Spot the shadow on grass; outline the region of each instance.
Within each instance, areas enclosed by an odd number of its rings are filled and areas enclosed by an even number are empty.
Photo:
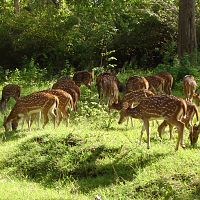
[[[79,190],[84,193],[88,193],[92,190],[94,190],[99,187],[106,187],[113,184],[117,184],[120,182],[132,181],[139,171],[161,159],[165,159],[171,152],[166,153],[153,152],[146,150],[137,151],[133,148],[129,149],[123,148],[125,146],[109,147],[99,144],[87,143],[87,138],[81,138],[79,134],[70,134],[61,138],[53,138],[48,135],[44,135],[31,138],[20,144],[19,149],[7,158],[1,165],[5,168],[14,167],[13,172],[21,177],[26,177],[32,181],[38,182],[47,187],[53,187],[57,181],[61,181],[63,184],[68,182],[70,180],[75,180]]]
[[[16,130],[18,131],[14,131],[2,132],[0,134],[1,141],[4,142],[13,141],[23,137],[26,136],[26,131]]]
[[[140,153],[136,152],[132,149],[128,150],[123,148],[123,146],[115,147],[108,147],[104,145],[98,144],[87,143],[87,138],[81,138],[80,135],[70,134],[61,138],[53,138],[48,135],[37,136],[27,140],[19,145],[19,149],[15,152],[0,165],[5,168],[14,167],[13,172],[19,176],[26,177],[32,181],[39,182],[45,186],[53,187],[56,181],[60,181],[64,182],[67,180],[75,180],[79,186],[79,190],[86,193],[99,187],[105,187],[111,184],[117,184],[118,181],[131,181],[137,173],[140,170],[161,158],[163,158],[168,155],[165,153],[146,153],[142,152]],[[9,139],[14,139],[19,136],[15,135],[11,135]]]

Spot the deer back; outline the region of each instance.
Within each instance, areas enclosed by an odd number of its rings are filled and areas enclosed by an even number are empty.
[[[168,72],[160,72],[156,74],[158,76],[164,79],[164,88],[163,88],[165,93],[169,95],[171,94],[172,87],[173,83],[173,76]]]
[[[127,108],[126,110],[122,110],[121,114],[120,115],[128,116],[132,116],[134,118],[145,119],[150,119],[161,118],[173,120],[179,120],[183,117],[182,116],[186,114],[186,109],[187,109],[185,101],[173,96],[165,95],[157,95],[149,97],[148,97],[144,99],[134,108]]]
[[[142,89],[147,89],[149,88],[149,84],[147,80],[143,77],[141,76],[132,76],[131,78],[130,76],[126,82],[125,88],[125,92],[127,93],[131,91],[134,91]]]
[[[73,77],[73,79],[78,86],[79,86],[80,88],[81,84],[83,84],[88,87],[90,87],[93,80],[93,77],[92,72],[84,71],[79,71],[75,73]]]

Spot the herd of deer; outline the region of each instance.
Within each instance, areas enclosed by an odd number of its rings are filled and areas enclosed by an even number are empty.
[[[196,93],[197,84],[194,77],[191,75],[186,75],[183,79],[183,84],[185,99],[171,95],[173,80],[173,76],[167,72],[161,72],[154,75],[144,77],[142,76],[133,76],[129,77],[124,86],[118,79],[116,75],[110,72],[104,72],[96,77],[96,85],[100,101],[106,101],[108,105],[109,110],[114,109],[120,111],[120,118],[118,123],[121,124],[128,117],[134,118],[142,120],[143,124],[141,132],[140,143],[145,129],[147,133],[147,148],[150,148],[150,138],[149,121],[160,118],[165,120],[158,126],[159,137],[162,137],[162,133],[165,127],[169,126],[170,134],[170,138],[172,138],[172,130],[174,125],[178,131],[178,137],[176,147],[176,151],[180,146],[184,147],[183,135],[185,126],[190,132],[189,137],[192,145],[197,142],[200,130],[200,124],[198,125],[192,123],[195,114],[198,122],[198,110],[196,105],[191,102],[194,101],[198,105],[200,101],[200,95]],[[93,73],[85,71],[79,71],[74,74],[73,79],[66,77],[60,79],[53,85],[52,89],[35,92],[29,95],[21,97],[20,96],[21,87],[14,84],[9,84],[4,87],[2,91],[2,98],[0,102],[0,106],[1,110],[5,110],[7,102],[8,102],[10,97],[15,98],[16,102],[9,115],[5,117],[3,125],[6,131],[8,131],[12,125],[12,130],[16,130],[20,119],[27,122],[29,131],[34,120],[38,117],[38,126],[40,121],[41,116],[43,116],[43,129],[49,120],[49,115],[53,119],[54,127],[58,124],[59,125],[62,120],[66,120],[66,124],[68,124],[69,115],[68,108],[70,108],[76,112],[77,110],[77,102],[80,98],[80,86],[83,84],[90,88],[93,80]]]

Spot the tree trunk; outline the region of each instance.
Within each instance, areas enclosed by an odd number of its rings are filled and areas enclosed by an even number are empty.
[[[20,0],[14,0],[14,13],[19,13],[20,12],[20,8],[19,3],[20,5]]]
[[[185,54],[189,54],[191,57],[191,61],[195,59],[196,55],[195,54],[197,47],[196,31],[195,20],[195,0],[179,0],[179,14],[178,33],[178,55],[181,60]]]

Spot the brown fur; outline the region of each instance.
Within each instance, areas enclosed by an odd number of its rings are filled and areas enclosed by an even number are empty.
[[[67,110],[68,107],[70,106],[73,110],[75,109],[74,106],[73,100],[71,95],[68,93],[62,90],[58,89],[54,89],[50,90],[45,90],[41,92],[43,92],[51,94],[57,96],[59,100],[58,111],[58,125],[60,124],[63,118],[66,120],[66,121],[68,125],[69,114]]]
[[[176,97],[167,95],[157,95],[155,96],[149,97],[144,99],[134,108],[122,109],[121,113],[120,111],[120,116],[119,123],[123,122],[125,118],[129,116],[133,118],[142,119],[143,121],[144,126],[147,132],[147,136],[148,140],[147,144],[147,148],[150,148],[150,139],[149,124],[149,120],[159,118],[164,118],[168,123],[172,124],[177,127],[178,131],[178,138],[176,146],[177,151],[179,147],[179,143],[184,148],[183,137],[184,124],[181,120],[182,116],[185,116],[187,107],[186,106],[185,101],[182,100]],[[141,131],[141,135],[140,142],[143,134]]]
[[[55,96],[51,94],[48,94],[44,92],[38,92],[30,94],[30,95],[19,98],[11,111],[7,118],[4,119],[4,122],[3,127],[4,125],[6,131],[8,130],[9,124],[11,124],[13,120],[18,120],[23,116],[26,120],[28,124],[29,129],[30,131],[30,115],[35,112],[36,113],[42,112],[44,119],[43,129],[49,120],[48,115],[49,114],[51,115],[54,121],[54,128],[55,126],[56,120],[56,116],[53,110],[57,108],[59,103],[59,99]]]
[[[132,91],[128,93],[125,94],[122,100],[119,100],[118,104],[115,103],[110,106],[110,110],[111,109],[121,110],[125,105],[125,101],[126,102],[128,103],[128,107],[132,107],[138,105],[143,99],[147,97],[152,96],[155,94],[150,91],[146,89],[142,89],[140,90]]]
[[[191,101],[191,103],[196,90],[197,84],[195,80],[194,76],[190,75],[186,75],[183,79],[183,87],[185,96],[187,101]]]
[[[193,104],[189,102],[186,101],[187,109],[186,116],[181,119],[181,120],[185,125],[185,126],[188,130],[192,131],[192,127],[193,129],[192,121],[195,114],[196,116],[197,122],[198,120],[198,111],[197,107]],[[164,121],[159,125],[158,130],[160,138],[162,138],[162,133],[166,126],[167,127],[169,124],[170,135],[170,139],[172,139],[172,133],[173,125],[168,123],[166,122],[168,121]]]
[[[64,91],[69,93],[72,96],[74,105],[74,110],[77,111],[77,102],[80,98],[81,92],[80,93],[80,88],[74,83],[76,82],[69,80],[71,81],[62,80],[64,81],[56,82],[52,87],[52,89],[59,89],[64,90]]]
[[[153,92],[154,94],[163,93],[164,89],[164,79],[159,76],[155,75],[151,75],[153,76],[149,76],[145,77],[149,84],[149,90]]]
[[[131,78],[130,76],[126,82],[125,89],[125,93],[129,93],[129,92],[138,90],[143,89],[149,89],[149,84],[147,80],[144,77],[140,76],[132,76]]]
[[[13,84],[9,84],[5,86],[4,85],[2,92],[2,99],[0,101],[0,108],[2,111],[6,109],[7,103],[11,97],[15,99],[15,101],[20,97],[21,91],[21,87],[19,85]]]
[[[119,91],[116,77],[109,73],[103,73],[99,75],[96,80],[97,89],[99,94],[99,98],[100,100],[105,99],[107,99],[108,103],[109,106],[113,104],[114,103],[118,103],[118,101]]]
[[[91,88],[91,84],[93,80],[94,77],[93,72],[83,71],[79,71],[75,73],[73,77],[74,82],[75,80],[76,85],[80,86],[79,87],[83,84],[89,88]]]
[[[164,85],[163,89],[166,94],[171,95],[172,88],[173,82],[173,76],[168,72],[160,72],[155,75],[158,76],[164,79]]]

